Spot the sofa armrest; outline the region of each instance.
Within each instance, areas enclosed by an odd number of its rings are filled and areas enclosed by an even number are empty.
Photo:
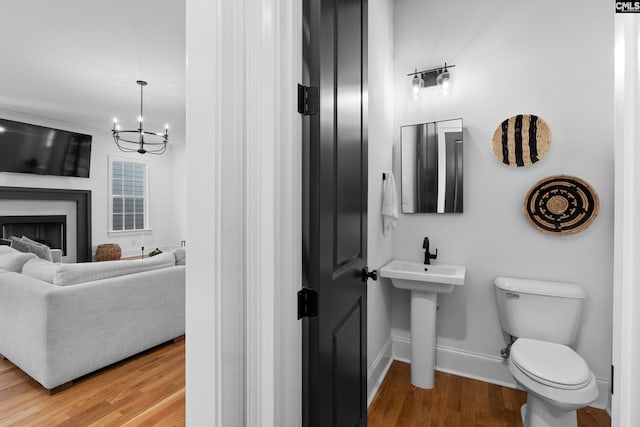
[[[18,273],[8,272],[0,272],[0,353],[34,378],[41,378],[45,375],[47,339],[47,302],[48,294],[53,290],[53,285]]]
[[[62,261],[62,255],[63,253],[61,249],[51,249],[50,251],[52,259],[52,262],[57,263],[63,262]]]

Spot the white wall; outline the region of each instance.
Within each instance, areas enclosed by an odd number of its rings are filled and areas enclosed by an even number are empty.
[[[393,101],[393,0],[369,0],[368,7],[369,48],[368,53],[368,123],[368,238],[367,242],[368,266],[370,270],[378,269],[391,259],[393,231],[385,236],[383,232],[382,219],[380,214],[382,199],[382,172],[392,169]],[[369,402],[373,396],[391,360],[390,322],[391,318],[391,285],[387,279],[380,278],[376,281],[368,280],[367,319],[368,323],[367,342]]]
[[[10,173],[0,173],[0,186],[92,190],[92,251],[94,255],[97,245],[103,243],[118,243],[122,248],[124,256],[139,254],[141,246],[145,245],[145,252],[154,248],[167,249],[180,245],[180,241],[185,239],[184,188],[184,141],[179,138],[171,140],[165,154],[160,156],[123,153],[118,150],[111,136],[111,125],[109,117],[105,118],[105,129],[96,129],[76,123],[59,122],[40,117],[18,114],[3,110],[2,116],[8,119],[93,135],[91,160],[90,179]],[[149,169],[149,211],[152,231],[141,233],[109,233],[108,214],[109,185],[108,181],[109,155],[148,161]]]
[[[460,117],[464,119],[464,213],[460,215],[401,215],[393,252],[394,258],[422,260],[422,237],[429,236],[432,248],[439,248],[437,263],[461,263],[468,267],[465,286],[439,299],[438,330],[439,357],[444,350],[463,355],[466,363],[447,366],[443,357],[438,362],[440,368],[472,372],[475,361],[491,362],[497,370],[483,374],[489,379],[510,378],[497,356],[506,343],[497,316],[493,281],[499,274],[579,283],[589,294],[576,347],[600,381],[601,390],[605,395],[611,360],[613,213],[613,18],[609,2],[543,1],[534,4],[493,0],[477,3],[456,0],[448,2],[426,2],[418,0],[397,0],[394,4],[394,70],[395,90],[394,159],[399,158],[399,131],[400,125]],[[600,213],[590,228],[574,236],[547,236],[529,225],[521,208],[525,194],[537,180],[557,173],[582,177],[594,187],[600,198]],[[554,138],[549,153],[539,162],[527,168],[509,168],[494,157],[491,147],[492,134],[502,119],[529,112],[547,120]],[[410,78],[405,76],[412,71],[440,65],[445,62],[457,64],[451,71],[455,81],[451,97],[439,96],[435,88],[427,88],[421,101],[415,102],[409,99]],[[409,293],[393,289],[392,334],[405,341],[409,334]],[[393,170],[399,176],[400,166],[396,159]]]

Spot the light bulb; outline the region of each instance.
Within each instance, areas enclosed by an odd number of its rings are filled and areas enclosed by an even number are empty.
[[[0,133],[4,133],[6,130],[7,129],[1,126],[0,127]]]
[[[420,99],[422,92],[423,87],[424,89],[424,80],[416,73],[413,78],[412,81],[412,96],[413,100],[417,100]]]
[[[138,120],[140,123],[143,122],[143,117],[142,116],[138,116]]]
[[[450,88],[450,74],[446,67],[445,67],[443,71],[438,75],[436,81],[437,85],[441,87],[443,95],[444,94],[446,94]]]

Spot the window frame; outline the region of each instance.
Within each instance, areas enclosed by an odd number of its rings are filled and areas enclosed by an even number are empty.
[[[149,165],[147,161],[143,160],[135,160],[124,157],[110,155],[108,162],[108,234],[137,234],[144,232],[152,231],[150,219],[149,200]],[[118,163],[128,163],[136,165],[142,165],[144,168],[144,177],[143,196],[144,202],[143,206],[144,212],[144,221],[143,228],[131,229],[114,230],[113,225],[113,201],[114,197],[113,190],[113,164]]]

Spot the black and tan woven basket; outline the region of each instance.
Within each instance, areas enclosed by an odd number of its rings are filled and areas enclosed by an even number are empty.
[[[521,167],[530,165],[542,159],[549,149],[551,142],[551,131],[547,123],[540,117],[530,114],[523,114],[510,117],[502,122],[495,130],[492,140],[493,151],[496,157],[505,164],[514,167]]]
[[[590,184],[580,178],[563,175],[556,175],[539,180],[528,192],[524,201],[524,212],[529,223],[543,233],[553,235],[563,235],[576,233],[587,229],[595,219],[599,211],[599,199],[597,193]]]

